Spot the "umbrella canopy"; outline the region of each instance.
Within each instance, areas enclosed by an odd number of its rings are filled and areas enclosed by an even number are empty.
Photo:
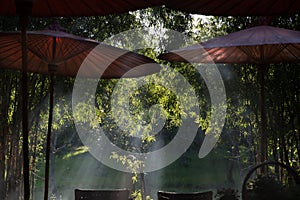
[[[51,131],[52,127],[53,103],[53,97],[54,89],[53,87],[54,75],[70,76],[75,77],[82,63],[91,52],[91,56],[88,57],[90,70],[81,73],[81,77],[94,78],[100,78],[96,75],[102,74],[101,78],[115,78],[120,78],[126,73],[130,71],[130,77],[136,77],[151,74],[159,71],[159,65],[154,65],[150,68],[142,67],[134,68],[143,64],[154,63],[152,59],[146,57],[132,52],[107,45],[101,44],[96,41],[69,34],[62,31],[48,30],[42,31],[33,31],[27,33],[27,57],[28,71],[43,74],[50,74],[50,102],[46,151],[45,193],[44,200],[48,199],[49,166]],[[7,68],[21,70],[22,62],[22,50],[21,33],[17,32],[11,32],[9,33],[0,33],[0,68]],[[56,26],[57,30],[62,29]],[[104,65],[108,62],[109,66]],[[119,57],[115,55],[121,55]]]
[[[172,51],[172,52],[160,55],[161,60],[162,59],[173,61],[184,62],[183,57],[189,59],[189,61],[197,63],[207,63],[211,62],[218,63],[231,63],[244,64],[248,63],[253,64],[262,64],[286,62],[296,62],[300,60],[300,32],[286,29],[269,26],[256,26],[251,28],[239,31],[223,36],[218,37],[199,44],[194,45],[181,49]]]
[[[87,77],[100,78],[95,76],[103,72],[101,78],[121,78],[127,71],[132,70],[130,74],[132,77],[136,77],[151,74],[159,71],[159,66],[154,64],[152,68],[141,68],[133,69],[137,66],[148,63],[156,63],[152,59],[129,51],[100,43],[96,41],[69,34],[61,31],[45,30],[41,31],[32,31],[27,33],[27,41],[28,71],[37,73],[46,74],[50,73],[48,69],[49,65],[56,66],[54,74],[58,75],[75,77],[81,64],[91,51],[98,45],[97,51],[93,51],[93,56],[89,58],[90,60],[90,69],[83,74],[81,74]],[[0,68],[7,68],[21,70],[22,64],[21,34],[18,32],[2,32],[0,35]],[[106,70],[101,67],[101,63],[108,60],[112,60],[113,61]],[[115,55],[122,55],[115,60]]]
[[[113,0],[115,1],[107,0],[63,0],[65,1],[57,0],[6,0],[1,1],[0,13],[7,16],[12,15],[16,15],[21,13],[25,13],[32,16],[42,17],[65,16],[93,16],[106,15],[116,13],[121,13],[140,9],[145,8],[152,6],[161,5],[162,0],[153,0],[149,1],[141,0]],[[18,10],[16,7],[17,4]]]
[[[267,64],[273,63],[300,62],[300,32],[296,31],[279,28],[268,26],[257,26],[213,39],[207,41],[199,44],[190,46],[182,49],[176,50],[160,55],[159,58],[171,61],[203,63],[218,63],[255,64],[259,66],[260,82],[260,101],[261,121],[260,125],[261,139],[261,162],[265,162],[267,158],[267,139],[265,131],[265,127],[264,94],[264,76]]]
[[[251,15],[266,16],[288,14],[300,14],[300,1],[296,0],[275,0],[277,1],[271,0],[190,0],[186,1],[178,0],[166,0],[165,4],[168,7],[174,9],[196,14],[211,15],[236,16],[247,16]]]
[[[24,13],[28,15],[41,17],[66,16],[83,16],[106,15],[116,13],[121,13],[145,8],[155,6],[164,5],[170,8],[187,12],[208,15],[239,16],[259,15],[264,16],[288,14],[296,14],[300,13],[300,2],[296,0],[242,0],[191,0],[187,1],[177,0],[152,0],[148,1],[142,0],[129,0],[125,1],[119,0],[66,0],[62,1],[58,0],[15,0],[17,1],[9,0],[1,1],[2,5],[0,11],[1,15],[14,15]],[[16,10],[16,3],[18,8]]]

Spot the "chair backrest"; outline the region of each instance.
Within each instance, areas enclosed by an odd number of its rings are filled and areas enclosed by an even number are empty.
[[[158,200],[212,200],[213,198],[213,192],[211,191],[204,192],[200,192],[182,193],[171,192],[163,191],[158,191]]]
[[[125,189],[115,189],[109,190],[111,189],[105,190],[91,190],[75,189],[75,200],[128,200],[129,198],[129,190]]]

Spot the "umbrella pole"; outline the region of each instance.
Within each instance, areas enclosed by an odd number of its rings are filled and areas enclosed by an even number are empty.
[[[21,29],[22,51],[22,121],[23,151],[23,167],[24,189],[24,200],[29,200],[30,198],[30,193],[29,172],[29,156],[28,127],[28,109],[27,105],[28,103],[27,96],[28,90],[27,63],[27,48],[26,33],[26,29],[28,21],[28,16],[26,15],[20,15]]]
[[[49,172],[50,160],[51,142],[51,132],[52,128],[53,112],[53,103],[54,85],[54,76],[51,72],[50,77],[50,92],[49,109],[48,128],[46,143],[46,153],[45,176],[45,181],[44,196],[44,200],[48,200],[49,182]]]
[[[56,70],[57,66],[58,65],[52,64],[48,64],[48,71],[50,74],[50,86],[49,90],[50,94],[49,105],[49,110],[48,127],[46,147],[46,154],[45,173],[45,181],[44,196],[44,200],[48,200],[49,190],[49,177],[50,161],[51,141],[51,134],[52,128],[53,114],[53,110],[54,82],[54,74]],[[56,37],[53,37],[52,50],[52,54],[53,58],[51,59],[55,60],[56,50]]]
[[[261,142],[261,158],[260,162],[262,163],[266,161],[267,159],[267,137],[265,129],[266,123],[265,104],[265,78],[266,66],[264,65],[260,65],[259,69],[260,83],[260,102],[261,102],[260,106],[261,122],[260,126]]]
[[[145,176],[143,172],[140,172],[140,176],[141,188],[141,194],[142,200],[146,200],[146,196],[145,185]]]

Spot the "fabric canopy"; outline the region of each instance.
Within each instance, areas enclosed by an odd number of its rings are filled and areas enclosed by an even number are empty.
[[[32,31],[27,32],[27,55],[28,71],[36,73],[49,74],[48,67],[49,64],[56,66],[55,73],[57,75],[75,77],[82,63],[93,49],[97,46],[100,47],[93,51],[88,60],[90,64],[89,70],[80,74],[86,77],[99,78],[97,75],[102,74],[101,78],[118,78],[122,77],[127,72],[131,70],[130,77],[136,77],[151,74],[159,71],[158,65],[154,65],[149,68],[134,68],[147,63],[156,63],[151,59],[146,57],[132,52],[107,45],[99,43],[99,42],[80,37],[60,31],[42,30],[44,31]],[[22,64],[21,33],[17,32],[2,32],[0,35],[0,68],[7,68],[21,70]],[[102,65],[108,61],[113,61],[108,67]],[[114,60],[115,55],[121,55],[121,56]],[[103,67],[107,67],[106,71]]]
[[[287,14],[300,14],[300,0],[189,0],[185,1],[179,0],[166,0],[165,4],[168,7],[174,9],[196,14],[210,15],[229,16],[247,16],[251,15],[264,16],[280,15]]]
[[[65,16],[87,16],[106,15],[116,13],[121,13],[155,6],[164,5],[169,8],[196,14],[211,15],[236,16],[258,15],[263,16],[290,14],[300,14],[300,1],[296,0],[189,0],[187,1],[177,0],[112,0],[46,0],[2,0],[0,10],[1,15],[14,15],[23,13],[34,16],[42,17]],[[17,5],[18,3],[19,11],[16,10],[15,1]]]
[[[42,17],[65,16],[93,16],[106,15],[118,13],[122,13],[130,11],[146,8],[152,6],[161,5],[162,0],[151,0],[149,1],[143,0],[86,0],[2,0],[0,10],[1,15],[9,16],[10,15],[15,15],[23,13],[33,16]],[[18,8],[16,10],[16,3]]]
[[[256,26],[251,28],[243,30],[209,40],[205,42],[194,45],[167,53],[160,56],[161,59],[176,61],[186,61],[183,57],[187,59],[191,62],[199,63],[207,63],[211,62],[218,63],[228,63],[245,64],[247,63],[258,64],[286,62],[296,62],[300,60],[300,32],[286,29],[269,26]]]

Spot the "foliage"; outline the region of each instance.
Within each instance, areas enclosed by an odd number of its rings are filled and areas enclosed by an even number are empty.
[[[132,192],[131,197],[132,200],[142,200],[142,195],[140,190],[136,190]],[[154,200],[149,196],[147,194],[146,199],[147,200]]]

